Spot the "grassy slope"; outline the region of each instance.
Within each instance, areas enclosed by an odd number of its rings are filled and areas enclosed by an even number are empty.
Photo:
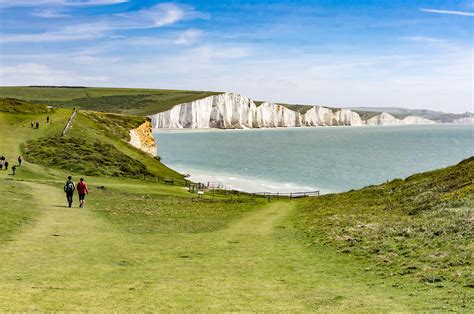
[[[57,168],[65,170],[75,175],[86,175],[99,176],[108,175],[137,178],[160,179],[172,179],[184,186],[184,179],[181,175],[166,167],[158,160],[150,157],[141,151],[127,144],[123,130],[127,125],[136,125],[138,120],[134,117],[126,118],[122,116],[116,118],[112,115],[106,115],[107,121],[115,125],[119,125],[123,127],[116,127],[116,132],[110,132],[110,125],[104,125],[90,118],[91,114],[78,112],[65,138],[61,138],[57,136],[30,141],[22,146],[27,160],[51,168]],[[121,137],[116,137],[114,133]]]
[[[340,252],[368,261],[370,268],[385,278],[391,277],[395,279],[400,287],[415,286],[420,284],[446,290],[445,300],[462,304],[466,295],[473,297],[474,275],[472,266],[474,227],[474,156],[455,166],[426,173],[414,175],[404,180],[399,179],[385,184],[340,194],[329,195],[314,199],[302,201],[299,205],[299,211],[293,218],[297,227],[305,232],[305,239],[317,247],[323,246],[335,248]]]
[[[53,110],[48,109],[46,105],[41,104],[37,104],[31,103],[26,101],[13,98],[0,98],[0,112],[21,113],[27,113],[31,114],[40,113],[47,113]]]
[[[0,87],[0,97],[10,97],[44,103],[55,107],[70,108],[75,107],[90,110],[120,113],[142,116],[168,110],[177,104],[184,103],[207,97],[211,95],[219,94],[218,92],[175,90],[152,89],[112,88],[63,88],[41,87]]]

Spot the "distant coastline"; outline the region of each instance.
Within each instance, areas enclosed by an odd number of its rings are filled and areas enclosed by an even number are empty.
[[[168,110],[149,115],[154,130],[159,129],[244,129],[294,127],[352,126],[369,125],[398,125],[431,124],[451,122],[462,124],[474,124],[474,116],[468,113],[462,115],[446,114],[442,119],[438,116],[436,121],[428,118],[414,115],[396,115],[385,112],[358,112],[342,108],[331,108],[320,106],[299,106],[283,105],[267,102],[254,102],[249,98],[239,94],[228,93],[213,95],[186,103],[178,104]]]

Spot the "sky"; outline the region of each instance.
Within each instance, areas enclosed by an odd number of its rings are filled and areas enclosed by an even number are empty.
[[[163,2],[150,0],[0,0],[0,86],[29,85],[65,85],[205,90],[240,93],[255,100],[343,107],[362,106],[420,108],[460,113],[474,110],[473,59],[474,0],[334,0],[254,1],[232,0]]]

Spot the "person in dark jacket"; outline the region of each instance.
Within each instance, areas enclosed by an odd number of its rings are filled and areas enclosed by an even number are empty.
[[[64,187],[64,192],[66,193],[67,201],[70,209],[72,207],[74,190],[75,190],[75,185],[73,181],[71,176],[68,176],[68,179]]]
[[[6,160],[4,164],[5,168],[5,170],[9,170],[8,169],[9,164],[7,160]]]

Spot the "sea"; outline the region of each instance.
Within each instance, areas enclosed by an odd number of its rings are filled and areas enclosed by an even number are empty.
[[[345,191],[382,183],[397,178],[405,178],[413,174],[456,164],[464,159],[474,155],[474,125],[435,124],[430,125],[370,126],[257,129],[235,130],[173,130],[159,131],[154,134],[158,147],[158,153],[163,163],[181,173],[190,175],[191,181],[220,185],[228,189],[235,189],[248,192],[300,192],[319,191],[323,194]]]

